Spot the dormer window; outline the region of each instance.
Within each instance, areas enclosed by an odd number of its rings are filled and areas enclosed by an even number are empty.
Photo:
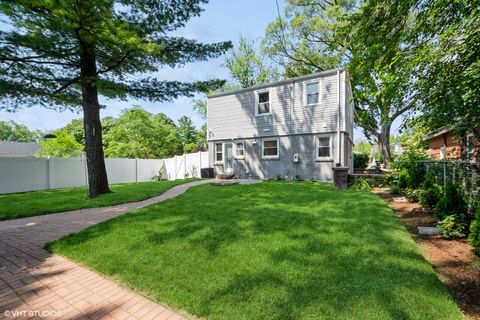
[[[270,92],[268,91],[264,91],[262,92],[258,92],[257,95],[257,100],[256,113],[257,115],[270,114]]]
[[[318,81],[310,81],[312,82],[307,82],[305,85],[305,96],[306,104],[309,105],[316,105],[320,103],[320,82]]]

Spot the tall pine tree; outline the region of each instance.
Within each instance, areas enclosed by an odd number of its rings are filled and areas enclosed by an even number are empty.
[[[85,142],[88,170],[89,191],[90,197],[109,192],[102,142],[99,96],[118,99],[137,98],[155,101],[168,101],[183,95],[191,96],[195,92],[220,85],[222,82],[217,80],[204,82],[186,83],[175,81],[165,81],[146,75],[165,67],[177,67],[189,62],[204,60],[220,56],[232,45],[228,42],[205,44],[171,35],[172,31],[182,27],[193,17],[198,16],[207,0],[2,0],[0,4],[0,10],[9,24],[0,33],[0,97],[3,101],[0,109],[14,110],[21,106],[41,105],[48,108],[63,109],[83,108]]]

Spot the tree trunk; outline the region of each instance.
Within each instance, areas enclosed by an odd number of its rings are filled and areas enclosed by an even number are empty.
[[[381,125],[381,130],[379,135],[377,136],[378,148],[382,156],[382,158],[386,165],[387,165],[387,167],[391,160],[390,143],[390,134],[391,126],[389,125]]]
[[[95,47],[82,45],[80,60],[81,64],[81,75],[82,101],[84,121],[85,149],[87,162],[88,176],[89,196],[93,198],[99,195],[110,192],[106,170],[102,140],[102,131],[100,117],[100,107],[98,99],[98,92],[96,84],[97,73],[96,62]]]

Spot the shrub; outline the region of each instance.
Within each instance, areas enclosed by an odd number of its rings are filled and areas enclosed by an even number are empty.
[[[418,202],[419,200],[419,189],[415,189],[407,187],[405,190],[405,194],[407,199],[411,202]]]
[[[449,215],[445,216],[442,220],[438,222],[438,226],[441,230],[443,237],[447,239],[452,239],[461,238],[465,237],[465,225],[462,220],[462,218],[458,215],[452,214],[454,215]]]
[[[403,190],[408,187],[408,184],[410,179],[408,170],[404,168],[405,169],[400,170],[398,174],[397,180],[398,186],[401,190]]]
[[[478,206],[475,218],[471,224],[470,229],[469,241],[470,243],[473,247],[476,254],[480,256],[480,206]]]
[[[368,166],[369,156],[370,158],[369,154],[363,153],[357,153],[359,154],[354,154],[354,168],[365,168]]]
[[[434,208],[439,200],[441,196],[441,191],[439,187],[436,182],[436,176],[432,173],[428,173],[425,177],[422,187],[419,193],[419,199],[422,206],[430,210]]]
[[[467,213],[467,205],[465,201],[462,193],[452,181],[448,181],[445,187],[444,194],[441,198],[437,204],[435,208],[435,214],[438,219],[443,219],[445,216],[453,214],[457,212],[461,213],[464,217],[465,220]]]
[[[372,188],[370,184],[366,178],[360,177],[361,178],[356,178],[350,187],[350,189],[356,190],[369,191],[372,189]]]
[[[301,182],[302,181],[302,177],[301,179],[300,175],[296,174],[295,177],[295,181],[297,182]]]
[[[397,194],[401,191],[400,190],[398,183],[392,183],[389,187],[391,193],[393,194]]]

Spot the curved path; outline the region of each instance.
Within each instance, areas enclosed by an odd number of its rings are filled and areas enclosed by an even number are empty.
[[[79,231],[91,225],[122,215],[129,211],[163,201],[180,195],[190,187],[210,183],[209,179],[175,186],[161,195],[143,201],[101,208],[93,208],[19,219],[0,222],[0,319],[141,319],[145,320],[154,319],[162,320],[189,319],[194,317],[154,302],[112,281],[57,255],[53,255],[42,248],[45,244],[68,234]]]

